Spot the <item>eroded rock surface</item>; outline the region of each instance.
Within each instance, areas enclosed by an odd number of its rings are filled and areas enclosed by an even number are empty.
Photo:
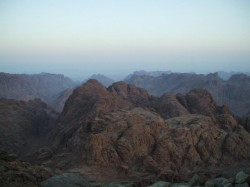
[[[55,135],[54,144],[52,147],[54,154],[46,164],[56,168],[80,168],[84,165],[94,168],[107,168],[117,171],[119,177],[121,171],[124,176],[132,176],[140,177],[140,174],[146,173],[155,177],[167,179],[170,181],[181,180],[185,180],[186,174],[190,171],[203,168],[210,169],[240,163],[244,161],[249,163],[250,157],[249,153],[250,149],[250,135],[232,114],[228,108],[217,106],[211,96],[207,91],[198,89],[192,91],[185,95],[180,95],[176,96],[167,94],[160,98],[152,97],[143,89],[121,82],[116,83],[107,89],[95,80],[89,80],[86,84],[76,89],[67,101],[59,120]],[[88,175],[86,172],[82,171],[84,175]]]

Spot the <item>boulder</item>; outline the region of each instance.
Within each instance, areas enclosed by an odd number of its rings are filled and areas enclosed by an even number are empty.
[[[189,180],[188,184],[191,186],[196,186],[203,185],[205,181],[204,180],[203,178],[196,174]]]
[[[218,178],[217,178],[209,180],[209,183],[208,182],[208,181],[205,183],[208,184],[206,183],[211,184],[213,183],[215,187],[223,187],[223,182],[226,184],[228,184],[223,181],[228,180],[226,178],[220,177]],[[206,186],[208,185],[205,185],[205,187]]]
[[[187,184],[189,183],[175,183],[170,186],[172,187],[189,187],[191,186]]]
[[[163,181],[160,181],[156,182],[153,184],[147,187],[169,187],[170,185],[170,183],[168,182]]]
[[[206,181],[205,186],[206,187],[214,187],[215,186],[215,182],[211,181]]]
[[[247,182],[245,183],[250,183],[250,175],[246,174],[246,173],[242,171],[238,173],[237,174],[235,177],[235,183],[237,184],[241,184]]]
[[[233,186],[228,179],[226,179],[222,181],[222,186],[225,187],[233,187]]]
[[[247,183],[244,183],[240,184],[236,184],[235,187],[249,187],[249,184]]]
[[[41,187],[80,187],[78,186],[85,187],[89,187],[89,185],[87,181],[84,178],[77,174],[73,173],[64,173],[60,175],[56,175],[46,180],[41,183]]]

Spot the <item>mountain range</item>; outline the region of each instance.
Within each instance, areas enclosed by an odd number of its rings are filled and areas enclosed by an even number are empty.
[[[175,93],[175,94],[179,93],[184,94],[195,88],[200,88],[208,90],[212,96],[219,105],[228,105],[235,115],[244,116],[250,111],[250,76],[243,74],[238,74],[232,75],[230,79],[225,81],[219,77],[217,73],[205,75],[200,74],[180,73],[172,73],[170,74],[163,74],[157,77],[150,76],[146,75],[133,75],[130,79],[126,80],[129,84],[133,84],[140,87],[147,89],[150,93],[154,95],[159,96],[167,92]]]
[[[136,181],[141,184],[146,181],[152,182],[157,180],[176,181],[187,181],[192,173],[198,173],[206,178],[215,176],[217,170],[250,165],[250,135],[245,121],[234,116],[227,106],[218,106],[209,92],[203,89],[193,89],[184,95],[167,93],[159,97],[152,96],[146,90],[124,82],[117,82],[106,88],[96,80],[92,79],[73,90],[66,102],[62,113],[59,115],[39,99],[28,101],[18,101],[11,99],[1,99],[1,123],[0,133],[7,135],[1,137],[1,148],[17,155],[29,162],[51,169],[60,173],[72,171],[80,173],[86,180],[94,183],[104,181],[109,182],[125,180]]]
[[[171,182],[186,182],[185,185],[191,186],[192,177],[197,175],[203,179],[194,184],[203,186],[212,178],[223,176],[223,180],[229,180],[229,176],[235,176],[238,171],[248,172],[247,167],[250,167],[250,117],[248,112],[243,118],[235,116],[227,106],[218,104],[205,86],[215,91],[221,87],[227,87],[234,90],[236,96],[241,89],[242,97],[249,83],[247,75],[234,75],[227,81],[220,79],[217,74],[204,75],[188,74],[175,74],[171,73],[153,77],[146,75],[133,75],[129,80],[136,80],[140,83],[151,83],[151,91],[162,91],[156,86],[161,84],[162,90],[172,83],[171,89],[178,93],[164,92],[158,96],[152,95],[145,89],[120,81],[106,87],[94,78],[77,87],[65,89],[49,99],[55,103],[49,105],[39,99],[28,99],[21,100],[6,98],[0,98],[0,186],[56,186],[59,181],[64,181],[70,186],[114,186],[113,182],[119,182],[115,185],[130,186],[146,186],[160,180]],[[20,88],[28,88],[30,82],[25,80]],[[51,106],[62,112],[56,112]],[[42,89],[37,91],[39,96]],[[201,85],[196,89],[194,85]],[[23,90],[21,95],[26,95]],[[11,155],[16,154],[19,158]],[[19,161],[18,158],[26,161]]]
[[[5,98],[21,100],[25,100],[25,101],[33,99],[38,98],[47,103],[48,104],[55,102],[53,101],[60,93],[69,88],[73,88],[77,85],[69,78],[59,74],[53,74],[45,73],[29,75],[25,74],[16,74],[0,73],[0,98]]]

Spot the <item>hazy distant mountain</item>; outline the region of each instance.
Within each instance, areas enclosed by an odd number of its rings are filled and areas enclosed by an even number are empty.
[[[0,98],[5,98],[23,100],[28,100],[36,98],[39,98],[47,103],[48,103],[55,97],[59,94],[66,89],[75,87],[76,85],[72,80],[68,78],[63,75],[55,74],[44,73],[31,75],[23,74],[16,74],[0,73]]]
[[[230,79],[232,75],[237,74],[245,74],[249,76],[250,76],[250,73],[246,72],[242,73],[244,72],[235,72],[231,71],[231,72],[218,71],[218,75],[224,80],[226,80]]]
[[[114,83],[115,81],[112,79],[104,75],[100,74],[94,74],[87,80],[91,79],[95,79],[99,81],[101,83],[106,87],[107,87]],[[87,81],[86,79],[85,83]]]
[[[123,80],[127,80],[129,79],[134,75],[146,75],[155,77],[159,76],[163,74],[169,74],[173,72],[169,71],[146,71],[142,70],[140,71],[136,71],[132,74],[130,74]]]
[[[250,109],[250,77],[246,75],[242,74],[237,74],[232,76],[229,80],[225,81],[218,76],[218,73],[204,75],[184,73],[173,73],[169,74],[164,74],[160,76],[156,77],[145,75],[133,75],[127,82],[144,88],[148,90],[152,94],[158,96],[162,95],[166,92],[179,93],[185,94],[192,89],[197,88],[202,88],[208,90],[212,95],[216,102],[221,105],[225,105],[229,106],[234,113],[238,115],[242,116],[247,113]]]

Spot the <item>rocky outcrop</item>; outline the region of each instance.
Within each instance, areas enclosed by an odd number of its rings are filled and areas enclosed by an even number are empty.
[[[129,83],[147,89],[152,95],[160,96],[167,92],[170,92],[175,94],[179,93],[184,94],[188,93],[191,89],[200,88],[205,89],[209,91],[216,102],[220,105],[226,105],[230,107],[234,114],[241,116],[245,115],[250,109],[250,76],[242,74],[237,74],[233,75],[229,80],[223,80],[219,77],[217,73],[214,74],[202,75],[187,73],[172,73],[168,74],[163,74],[157,77],[146,75],[134,75],[129,79],[125,81]]]
[[[10,152],[23,156],[34,151],[35,151],[43,146],[48,144],[49,140],[49,134],[51,130],[55,127],[55,123],[58,116],[58,113],[57,113],[40,100],[38,99],[27,101],[19,101],[11,99],[0,99],[0,148],[7,150]]]
[[[24,158],[31,160],[35,163],[45,165],[63,173],[74,172],[80,173],[87,180],[95,182],[111,182],[115,180],[122,181],[130,179],[139,183],[143,186],[149,185],[158,179],[170,182],[181,181],[188,185],[205,185],[195,176],[189,181],[190,176],[195,172],[202,172],[204,180],[215,173],[216,169],[236,167],[243,164],[250,165],[250,134],[243,125],[239,124],[240,120],[236,118],[227,107],[217,105],[208,91],[201,89],[194,89],[184,95],[167,93],[160,97],[151,96],[146,90],[123,82],[118,82],[107,88],[96,80],[91,79],[86,83],[76,88],[66,101],[64,109],[57,120],[58,114],[51,109],[44,103],[39,100],[19,101],[8,99],[0,99],[0,119],[1,147],[24,157],[28,153],[33,153]],[[52,185],[59,181],[69,179],[72,174],[60,175],[42,184]],[[80,180],[84,186],[86,181],[74,176],[75,180],[70,181],[69,185],[73,185]],[[227,180],[223,179],[225,184],[229,184]]]
[[[11,155],[4,151],[0,150],[0,186],[3,187],[18,187],[16,186],[38,187],[42,181],[52,176],[53,172],[49,169],[44,167],[39,166],[31,165],[20,160],[15,156]]]
[[[83,177],[77,174],[71,173],[62,173],[64,174],[56,175],[46,180],[41,183],[41,187],[54,187],[58,186],[63,187],[89,187],[90,185]]]
[[[56,168],[65,169],[78,169],[84,175],[88,177],[93,177],[93,172],[91,174],[80,168],[85,166],[91,170],[97,170],[94,168],[103,168],[102,177],[109,173],[104,170],[116,171],[111,177],[118,178],[122,176],[132,176],[138,178],[143,174],[170,181],[176,181],[185,180],[187,174],[191,171],[202,169],[209,171],[214,168],[236,165],[244,161],[249,164],[250,139],[250,135],[231,113],[227,107],[217,106],[208,91],[197,89],[193,90],[185,95],[180,95],[166,94],[159,98],[151,96],[143,89],[121,82],[116,83],[107,89],[96,80],[89,80],[87,83],[77,88],[67,101],[64,109],[60,116],[58,126],[54,134],[54,145],[51,147],[53,154],[46,162],[46,164]]]
[[[158,113],[162,115],[163,118],[167,119],[173,117],[175,117],[183,115],[189,114],[188,107],[187,109],[186,101],[185,97],[183,97],[183,101],[181,101],[186,103],[181,103],[179,100],[180,95],[178,98],[176,95],[169,93],[167,93],[165,94],[159,98],[157,102],[155,102],[155,108]]]

